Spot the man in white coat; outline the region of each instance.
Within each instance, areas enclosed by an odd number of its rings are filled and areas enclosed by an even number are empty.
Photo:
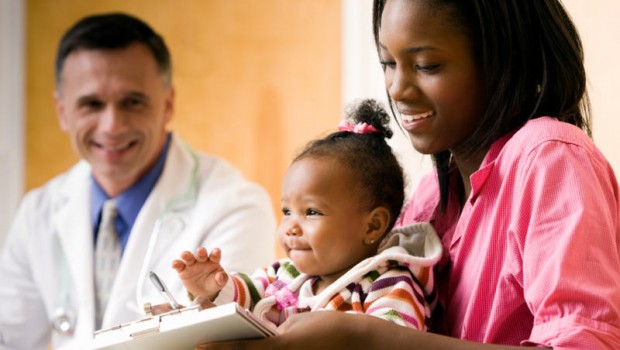
[[[8,236],[0,262],[0,349],[36,350],[76,344],[92,337],[96,329],[109,327],[144,317],[144,303],[160,304],[164,301],[147,277],[150,270],[158,273],[180,303],[184,303],[185,292],[170,264],[180,252],[201,246],[221,248],[225,252],[221,262],[227,269],[250,272],[274,259],[275,220],[268,195],[262,188],[245,180],[240,172],[224,161],[195,151],[166,129],[173,115],[174,100],[169,53],[162,38],[140,19],[123,14],[106,14],[87,17],[74,25],[61,40],[56,60],[56,107],[61,128],[70,136],[73,146],[82,160],[68,171],[27,194],[21,204]],[[112,198],[118,209],[113,224],[120,260],[116,265],[106,303],[99,307],[98,276],[101,267],[94,265],[103,205]]]

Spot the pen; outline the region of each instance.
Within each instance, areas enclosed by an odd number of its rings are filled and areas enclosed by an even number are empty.
[[[157,274],[152,271],[150,271],[149,276],[151,280],[157,289],[164,298],[168,303],[173,310],[179,309],[180,305],[176,302],[172,295],[169,291],[166,286],[160,279]]]

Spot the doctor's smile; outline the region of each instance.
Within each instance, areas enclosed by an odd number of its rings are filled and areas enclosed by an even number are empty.
[[[91,142],[92,146],[102,152],[104,156],[117,158],[122,156],[128,152],[131,149],[138,144],[137,140],[133,141],[126,141],[122,143],[110,143],[93,141]]]

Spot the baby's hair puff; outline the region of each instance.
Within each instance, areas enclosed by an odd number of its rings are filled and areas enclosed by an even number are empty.
[[[390,116],[382,105],[373,99],[366,99],[352,104],[347,110],[347,117],[340,123],[339,131],[334,132],[323,138],[309,142],[301,153],[295,158],[294,162],[306,158],[331,158],[349,168],[356,182],[348,185],[352,194],[360,198],[360,204],[370,209],[382,206],[390,211],[391,219],[387,230],[391,229],[396,219],[400,214],[404,200],[404,175],[401,167],[386,140],[394,135],[389,125]]]

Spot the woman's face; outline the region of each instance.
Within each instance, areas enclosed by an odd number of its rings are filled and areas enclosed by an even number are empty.
[[[485,94],[480,70],[475,61],[471,41],[464,31],[458,29],[446,8],[432,9],[419,0],[388,0],[382,14],[379,34],[380,56],[384,67],[386,88],[400,115],[403,126],[409,133],[414,148],[425,155],[447,150],[458,153],[458,148],[474,129],[484,110]]]

